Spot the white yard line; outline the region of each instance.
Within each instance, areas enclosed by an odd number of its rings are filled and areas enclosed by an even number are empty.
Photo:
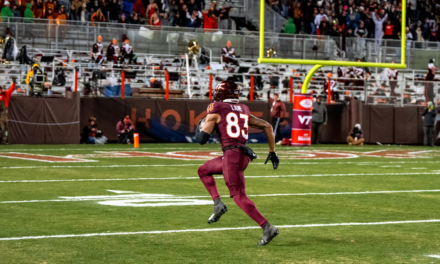
[[[166,167],[168,166],[173,167],[196,166],[200,166],[204,163],[200,163],[198,164],[152,164],[124,165],[85,165],[75,166],[65,165],[43,166],[20,166],[4,167],[0,167],[0,169],[49,169],[68,168],[72,169],[93,168],[118,168],[141,167]],[[440,163],[440,161],[420,161],[416,162],[404,161],[397,161],[395,162],[391,161],[389,162],[283,162],[279,165],[314,165],[337,164],[366,165],[392,164],[436,164]],[[263,163],[258,163],[249,163],[252,165],[268,165]]]
[[[0,241],[32,240],[38,239],[59,238],[89,237],[102,236],[134,235],[149,234],[161,234],[199,232],[229,231],[234,230],[260,229],[260,226],[249,226],[247,227],[240,227],[218,228],[196,229],[171,230],[149,231],[127,232],[118,232],[96,233],[74,234],[53,235],[39,236],[33,236],[11,237],[0,238]],[[421,223],[435,223],[440,222],[440,219],[432,219],[430,220],[418,220],[398,221],[376,222],[368,222],[360,223],[361,222],[346,223],[315,224],[293,225],[277,225],[278,228],[293,228],[316,227],[323,227],[346,226],[358,226],[381,225],[408,224]]]
[[[428,257],[437,258],[439,258],[440,260],[440,255],[428,255]]]
[[[246,179],[255,178],[282,178],[305,177],[338,177],[361,176],[392,176],[415,175],[440,175],[440,171],[435,172],[416,172],[394,173],[362,173],[340,174],[320,174],[288,175],[256,176],[246,176],[245,175]],[[167,177],[165,178],[121,178],[99,179],[64,179],[42,180],[6,180],[0,181],[0,183],[36,183],[59,182],[75,182],[98,181],[133,181],[156,180],[188,180],[199,179],[199,177]],[[218,176],[214,178],[221,178],[222,180],[223,176]]]
[[[23,203],[29,203],[52,202],[68,202],[91,201],[115,200],[134,199],[142,199],[147,197],[151,197],[151,194],[127,194],[129,195],[107,196],[94,196],[72,197],[59,197],[64,199],[42,200],[33,200],[11,201],[0,201],[0,204]],[[295,193],[273,194],[268,194],[246,195],[252,197],[265,197],[288,196],[316,196],[339,195],[353,195],[376,194],[383,194],[406,193],[419,193],[440,192],[440,189],[436,189],[432,190],[409,190],[375,191],[353,192],[346,192],[324,193]],[[184,199],[205,198],[211,198],[211,196],[173,196],[174,199],[178,199],[180,198]],[[221,196],[226,198],[230,196]]]

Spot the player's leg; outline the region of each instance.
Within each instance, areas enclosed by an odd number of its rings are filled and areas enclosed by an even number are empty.
[[[266,219],[258,210],[255,205],[247,196],[245,190],[245,184],[244,171],[247,167],[249,162],[248,158],[240,152],[233,150],[229,150],[224,153],[224,177],[227,185],[230,191],[230,196],[233,197],[235,203],[252,219],[263,228],[263,238],[259,245],[267,245],[279,232],[277,228],[268,223]]]
[[[222,157],[218,157],[204,163],[198,170],[198,174],[200,178],[206,189],[207,189],[213,200],[219,199],[220,198],[214,177],[212,176],[215,174],[222,174],[223,170],[223,168]]]
[[[222,174],[223,170],[223,165],[222,161],[223,157],[218,157],[206,162],[199,168],[198,173],[201,180],[205,187],[208,191],[214,201],[214,209],[213,213],[208,220],[209,225],[210,224],[218,221],[223,214],[227,212],[227,208],[225,204],[221,201],[216,184],[215,180],[213,176],[215,174]]]

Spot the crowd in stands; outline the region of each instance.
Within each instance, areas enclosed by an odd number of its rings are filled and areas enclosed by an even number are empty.
[[[231,8],[224,3],[219,8],[214,0],[209,7],[206,5],[204,0],[125,0],[121,1],[117,0],[17,0],[0,0],[0,7],[2,20],[21,17],[27,22],[35,22],[34,19],[43,19],[56,20],[58,24],[65,24],[67,20],[82,22],[106,22],[126,24],[143,24],[157,26],[190,27],[194,28],[217,29],[219,21],[222,24],[227,22]]]
[[[266,0],[267,4],[271,6],[274,11],[288,20],[284,30],[287,33],[295,33],[319,35],[327,35],[337,37],[351,37],[383,39],[400,39],[402,10],[401,1],[393,0],[377,1],[379,0],[337,0],[329,1],[321,0],[317,1],[307,0],[296,1],[290,0]],[[432,0],[407,0],[407,6],[406,39],[410,41],[440,41],[438,23],[440,19],[440,5],[438,1]]]

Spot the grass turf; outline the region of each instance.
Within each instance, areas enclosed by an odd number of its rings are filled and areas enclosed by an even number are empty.
[[[103,205],[104,197],[94,201],[90,196],[106,196],[133,195],[129,193],[118,194],[107,190],[127,191],[145,194],[165,194],[179,196],[202,196],[198,200],[209,200],[208,194],[197,176],[197,168],[204,161],[149,158],[92,158],[98,162],[52,163],[4,158],[0,157],[0,240],[1,263],[392,263],[439,263],[440,259],[431,258],[426,255],[440,255],[440,223],[413,223],[378,225],[303,227],[281,228],[279,236],[265,248],[254,245],[262,236],[260,229],[151,234],[9,240],[1,239],[15,237],[78,234],[242,227],[251,227],[257,225],[227,197],[228,191],[221,176],[216,179],[218,188],[230,211],[217,223],[208,226],[207,220],[212,211],[212,205],[140,207]],[[250,164],[246,172],[246,176],[280,176],[276,177],[249,177],[246,181],[248,195],[281,194],[310,194],[283,196],[254,196],[250,197],[270,222],[276,225],[293,225],[379,222],[440,219],[439,201],[440,192],[376,193],[362,193],[367,191],[440,190],[440,151],[434,148],[389,146],[366,146],[361,148],[333,145],[322,145],[311,148],[279,148],[279,152],[303,150],[372,152],[381,150],[396,151],[413,151],[419,153],[411,158],[360,157],[348,159],[288,159],[295,154],[283,153],[280,167],[275,172],[270,165],[263,165],[267,145],[249,145],[258,152],[259,158]],[[114,145],[98,146],[83,145],[47,146],[2,146],[0,152],[15,152],[62,156],[77,154],[91,154],[97,151],[134,150],[129,146]],[[138,151],[159,152],[194,150],[219,152],[220,145],[164,144],[142,144]],[[53,182],[24,182],[27,180],[65,180]],[[127,167],[127,165],[167,165],[153,167]],[[81,201],[64,198],[79,196],[89,197]],[[138,198],[130,198],[134,204],[144,203]],[[101,181],[77,181],[80,179],[97,179]],[[349,194],[345,192],[359,192],[363,194]]]

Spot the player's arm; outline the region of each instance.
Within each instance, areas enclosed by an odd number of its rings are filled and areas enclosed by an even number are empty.
[[[208,114],[204,119],[200,120],[199,124],[196,129],[195,137],[198,142],[202,145],[207,143],[211,135],[214,130],[215,126],[220,120],[220,115],[214,113],[212,114]]]
[[[269,154],[265,162],[265,165],[270,159],[272,162],[274,170],[275,169],[277,169],[279,165],[279,160],[275,152],[275,134],[274,134],[272,126],[266,121],[258,118],[252,115],[250,115],[249,124],[250,127],[258,129],[264,130],[267,136],[269,143]]]

